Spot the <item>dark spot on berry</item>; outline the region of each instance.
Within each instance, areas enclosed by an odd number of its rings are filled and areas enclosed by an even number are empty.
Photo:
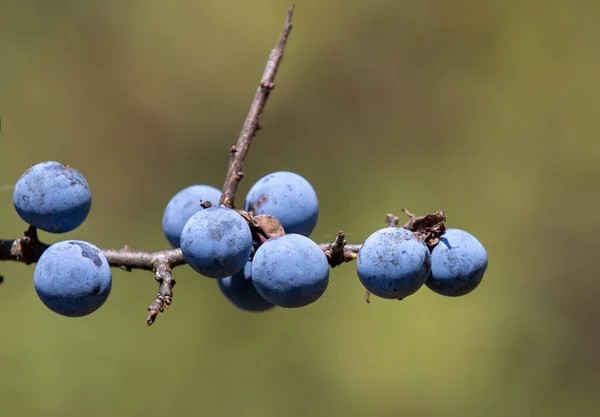
[[[99,251],[84,243],[80,242],[69,242],[70,245],[75,245],[79,246],[82,252],[82,256],[90,260],[94,263],[96,267],[102,267],[102,261],[99,255]]]

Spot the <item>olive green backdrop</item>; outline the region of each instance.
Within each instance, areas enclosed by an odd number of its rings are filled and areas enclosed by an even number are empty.
[[[328,242],[342,228],[350,241],[361,241],[384,224],[384,214],[406,207],[420,214],[443,208],[448,214],[448,225],[468,230],[482,241],[489,253],[489,268],[481,286],[471,295],[455,299],[440,297],[425,288],[402,302],[377,299],[366,305],[353,263],[332,270],[330,287],[319,301],[305,308],[254,315],[238,311],[222,297],[215,282],[184,267],[176,269],[174,305],[149,329],[143,321],[157,289],[151,273],[114,270],[112,295],[100,310],[86,318],[68,319],[48,311],[37,298],[32,283],[33,266],[3,262],[0,271],[7,278],[0,288],[0,404],[2,416],[326,416],[439,417],[466,416],[596,416],[600,405],[600,357],[598,261],[600,154],[600,56],[598,52],[600,5],[597,1],[474,1],[298,0],[292,35],[259,132],[248,159],[237,205],[256,178],[276,170],[294,170],[313,182],[320,199],[321,215],[312,239]],[[0,186],[13,184],[30,165],[49,159],[71,164],[85,175],[93,192],[92,212],[78,230],[61,236],[41,235],[46,242],[78,237],[104,247],[167,248],[161,227],[162,210],[174,192],[195,182],[222,186],[230,147],[235,141],[268,56],[280,32],[288,5],[287,1],[12,1],[0,1]],[[10,188],[0,190],[0,237],[18,237],[26,227],[13,210]]]

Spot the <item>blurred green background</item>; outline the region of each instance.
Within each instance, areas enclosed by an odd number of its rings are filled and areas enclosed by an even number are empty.
[[[254,315],[238,311],[221,296],[216,283],[183,267],[175,270],[177,285],[172,307],[149,329],[143,322],[157,287],[150,273],[114,271],[113,292],[104,307],[91,316],[71,320],[52,313],[37,299],[32,283],[33,266],[3,262],[0,269],[7,279],[0,287],[0,404],[3,416],[347,416],[598,416],[600,380],[599,288],[596,264],[600,167],[599,125],[600,81],[600,4],[596,1],[407,1],[363,0],[299,1],[285,58],[246,166],[237,205],[256,178],[281,169],[299,172],[312,182],[320,198],[321,214],[313,240],[328,241],[342,228],[350,241],[361,241],[384,224],[384,214],[406,207],[420,214],[439,209],[447,210],[449,226],[467,229],[484,243],[491,259],[482,285],[473,294],[455,299],[440,297],[425,288],[402,302],[375,299],[367,305],[352,263],[332,270],[330,287],[322,299],[307,308]],[[62,236],[41,235],[48,242],[78,237],[104,247],[167,248],[160,224],[164,207],[174,192],[193,183],[206,183],[221,187],[228,160],[228,146],[234,144],[271,48],[279,35],[289,3],[279,0],[237,2],[209,1],[12,1],[0,1],[0,186],[13,184],[30,165],[50,159],[70,164],[85,174],[93,193],[93,207],[87,221],[78,230]],[[0,190],[0,237],[15,238],[27,227],[13,210],[10,189]]]

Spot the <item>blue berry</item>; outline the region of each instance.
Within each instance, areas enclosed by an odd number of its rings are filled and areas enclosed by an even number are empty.
[[[325,292],[329,279],[329,266],[326,256],[318,245],[307,237],[295,234],[286,234],[268,240],[259,247],[253,258],[251,275],[256,290],[263,298],[275,305],[289,308],[305,306],[314,302]]]
[[[232,276],[218,280],[218,284],[221,290],[230,302],[242,310],[254,312],[260,312],[268,310],[275,306],[259,295],[254,286],[251,276],[251,262],[248,262],[243,269]]]
[[[394,227],[378,230],[367,239],[359,251],[356,265],[359,278],[364,287],[373,294],[382,298],[395,299],[402,299],[414,293],[424,284],[430,273],[431,265],[429,250],[424,243],[408,230]]]
[[[242,269],[248,260],[252,249],[252,237],[250,229],[244,218],[232,209],[221,207],[212,207],[195,213],[186,223],[181,234],[181,247],[185,259],[191,267],[201,274],[213,278],[223,278],[233,275]]]
[[[68,166],[52,161],[48,161],[36,165],[28,169],[16,183],[13,194],[13,203],[20,217],[26,222],[33,226],[45,231],[55,233],[62,233],[70,231],[76,228],[87,218],[91,205],[91,194],[85,178],[76,170]]]
[[[284,171],[268,174],[256,182],[248,192],[245,202],[245,210],[249,211],[252,206],[255,214],[267,214],[275,216],[281,223],[286,233],[291,234],[299,234],[307,236],[312,232],[317,222],[319,209],[317,196],[311,184],[303,177],[295,173]]]
[[[431,275],[425,284],[436,293],[447,296],[460,296],[468,294],[476,288],[482,280],[488,264],[488,258],[484,246],[472,235],[462,230],[456,229],[447,229],[442,236],[438,244],[431,249]]]
[[[214,187],[207,185],[192,185],[181,190],[172,197],[165,209],[162,220],[162,224],[163,230],[170,244],[175,248],[180,247],[180,237],[184,226],[191,216],[204,208],[200,205],[201,201],[210,201],[214,206],[218,206],[221,196],[221,191]]]
[[[111,291],[112,281],[111,270],[106,258],[98,248],[92,244],[86,242],[73,240],[59,242],[52,245],[44,252],[37,263],[34,273],[34,286],[39,297],[49,309],[64,316],[75,317],[85,316],[95,311],[104,304]]]

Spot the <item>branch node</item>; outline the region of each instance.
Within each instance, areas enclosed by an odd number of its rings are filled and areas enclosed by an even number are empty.
[[[32,226],[29,226],[28,230],[24,232],[24,236],[22,238],[16,239],[12,242],[10,249],[10,254],[15,260],[23,262],[28,265],[37,261],[41,255],[49,246],[39,241],[36,228]]]
[[[274,89],[275,85],[274,82],[265,81],[261,81],[260,84],[260,88],[266,91],[267,93]]]
[[[329,265],[333,268],[347,261],[345,250],[346,241],[345,238],[345,234],[343,231],[339,231],[334,242],[331,243],[325,253],[328,260]]]

